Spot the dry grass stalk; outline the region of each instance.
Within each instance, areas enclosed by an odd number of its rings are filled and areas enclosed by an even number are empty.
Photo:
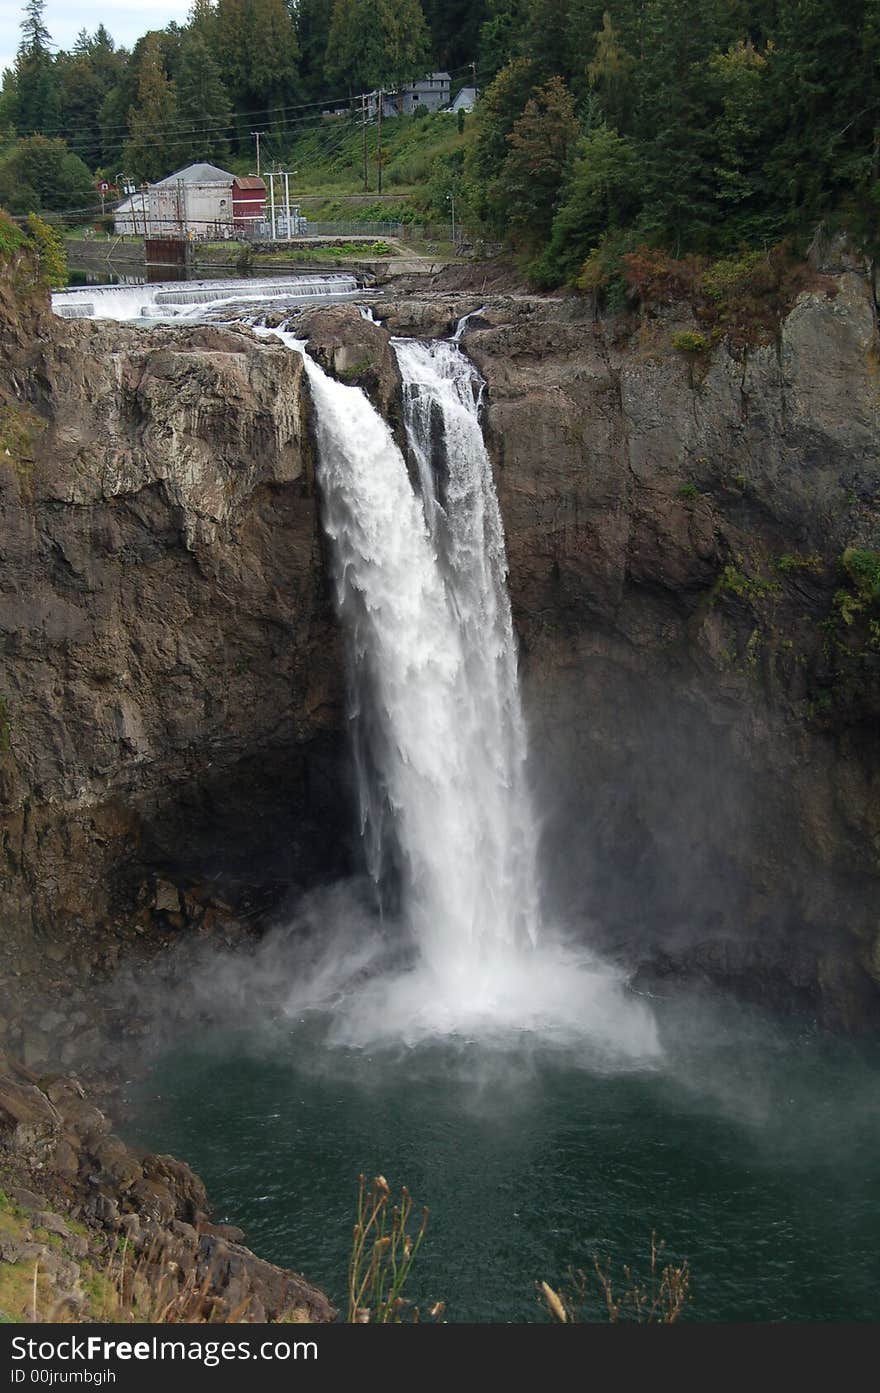
[[[420,1223],[410,1231],[413,1201],[406,1188],[402,1186],[400,1202],[392,1205],[390,1188],[384,1176],[376,1176],[369,1187],[363,1174],[359,1178],[357,1220],[354,1226],[348,1277],[348,1323],[399,1323],[407,1303],[402,1294],[427,1228],[428,1210],[423,1208]],[[431,1312],[442,1312],[442,1303],[437,1303]],[[418,1319],[417,1310],[412,1317]]]
[[[652,1231],[649,1275],[646,1280],[638,1279],[629,1265],[622,1266],[623,1284],[621,1291],[616,1287],[609,1258],[603,1263],[596,1257],[593,1262],[593,1274],[601,1295],[608,1321],[612,1323],[625,1322],[675,1324],[680,1320],[690,1299],[690,1271],[688,1262],[660,1264],[665,1245]],[[581,1269],[572,1275],[574,1289],[572,1295],[564,1299],[545,1282],[541,1282],[541,1290],[552,1317],[559,1322],[577,1321],[589,1303],[591,1286],[590,1279]]]

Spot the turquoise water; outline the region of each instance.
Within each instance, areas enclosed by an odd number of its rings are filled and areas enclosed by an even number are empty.
[[[692,1269],[691,1319],[710,1321],[867,1321],[880,1317],[880,1101],[877,1084],[878,1051],[749,1013],[693,1000],[656,1004],[664,1057],[652,1070],[601,1072],[587,1066],[575,1047],[553,1048],[531,1037],[497,1038],[491,1045],[447,1041],[370,1052],[330,1048],[321,1017],[201,1035],[163,1056],[133,1094],[139,1140],[187,1159],[207,1182],[217,1217],[241,1226],[260,1255],[301,1271],[341,1302],[359,1172],[382,1173],[430,1207],[429,1228],[410,1295],[423,1304],[442,1298],[451,1321],[545,1320],[534,1286],[541,1278],[564,1288],[568,1268],[591,1267],[593,1256],[644,1269],[653,1229]]]

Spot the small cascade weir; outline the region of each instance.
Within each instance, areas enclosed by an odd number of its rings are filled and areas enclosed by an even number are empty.
[[[211,310],[219,317],[234,308],[256,308],[275,303],[282,307],[314,303],[330,303],[351,298],[359,292],[356,277],[343,273],[312,274],[267,278],[166,282],[143,285],[116,285],[83,287],[55,292],[52,297],[52,309],[61,318],[107,318],[124,321],[201,317]]]

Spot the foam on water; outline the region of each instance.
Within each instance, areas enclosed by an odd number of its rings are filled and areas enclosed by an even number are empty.
[[[135,322],[202,317],[210,307],[212,318],[226,309],[246,307],[255,310],[275,304],[292,305],[352,298],[358,289],[355,277],[342,273],[276,277],[263,279],[237,279],[158,283],[135,286],[127,285],[82,287],[57,292],[52,295],[52,308],[59,317],[70,318],[93,317]]]

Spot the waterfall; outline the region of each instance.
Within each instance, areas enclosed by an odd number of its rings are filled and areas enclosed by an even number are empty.
[[[418,947],[436,974],[459,978],[500,948],[518,950],[536,942],[538,921],[535,830],[525,784],[525,736],[517,685],[516,649],[507,594],[503,533],[490,465],[477,415],[481,384],[471,364],[453,344],[395,343],[405,389],[407,436],[418,466],[422,497],[414,491],[403,455],[388,427],[359,389],[336,382],[305,358],[316,411],[325,528],[332,543],[337,603],[349,636],[353,668],[352,714],[364,730],[358,767],[363,829],[371,871],[378,879],[392,852],[403,880],[403,910]]]
[[[400,914],[418,949],[413,969],[382,973],[356,916],[329,939],[321,961],[292,986],[289,1013],[332,1002],[331,1043],[359,1046],[442,1038],[503,1038],[511,1031],[577,1048],[594,1068],[655,1059],[659,1048],[652,1013],[624,992],[624,976],[541,922],[536,861],[537,832],[525,779],[526,737],[518,690],[516,646],[506,585],[506,559],[501,516],[479,418],[483,382],[456,342],[395,341],[394,346],[403,381],[405,430],[415,483],[390,429],[360,389],[332,380],[306,354],[305,365],[316,410],[319,478],[339,612],[347,632],[352,671],[351,706],[364,843],[371,872],[380,882],[390,862],[401,882]],[[291,335],[276,331],[289,346],[304,349]]]
[[[359,1048],[441,1038],[495,1038],[511,1031],[577,1048],[595,1068],[656,1059],[659,1049],[652,1012],[625,992],[625,973],[599,961],[580,941],[566,943],[561,928],[541,921],[536,864],[537,831],[525,780],[526,737],[518,690],[516,647],[507,590],[503,527],[478,413],[484,384],[458,345],[464,321],[451,342],[393,341],[403,381],[407,448],[414,480],[391,430],[360,389],[329,378],[290,331],[259,326],[249,317],[254,333],[273,336],[302,354],[315,408],[321,498],[337,601],[351,660],[350,707],[365,852],[374,881],[399,885],[398,917],[410,934],[417,959],[403,969],[356,897],[335,886],[300,910],[301,953],[289,959],[267,938],[267,974],[290,981],[285,1012],[329,1011],[328,1043]],[[53,296],[56,312],[149,322],[149,316],[222,317],[225,307],[267,309],[292,301],[340,298],[355,293],[336,275],[260,283],[248,281],[166,287],[97,287]]]

